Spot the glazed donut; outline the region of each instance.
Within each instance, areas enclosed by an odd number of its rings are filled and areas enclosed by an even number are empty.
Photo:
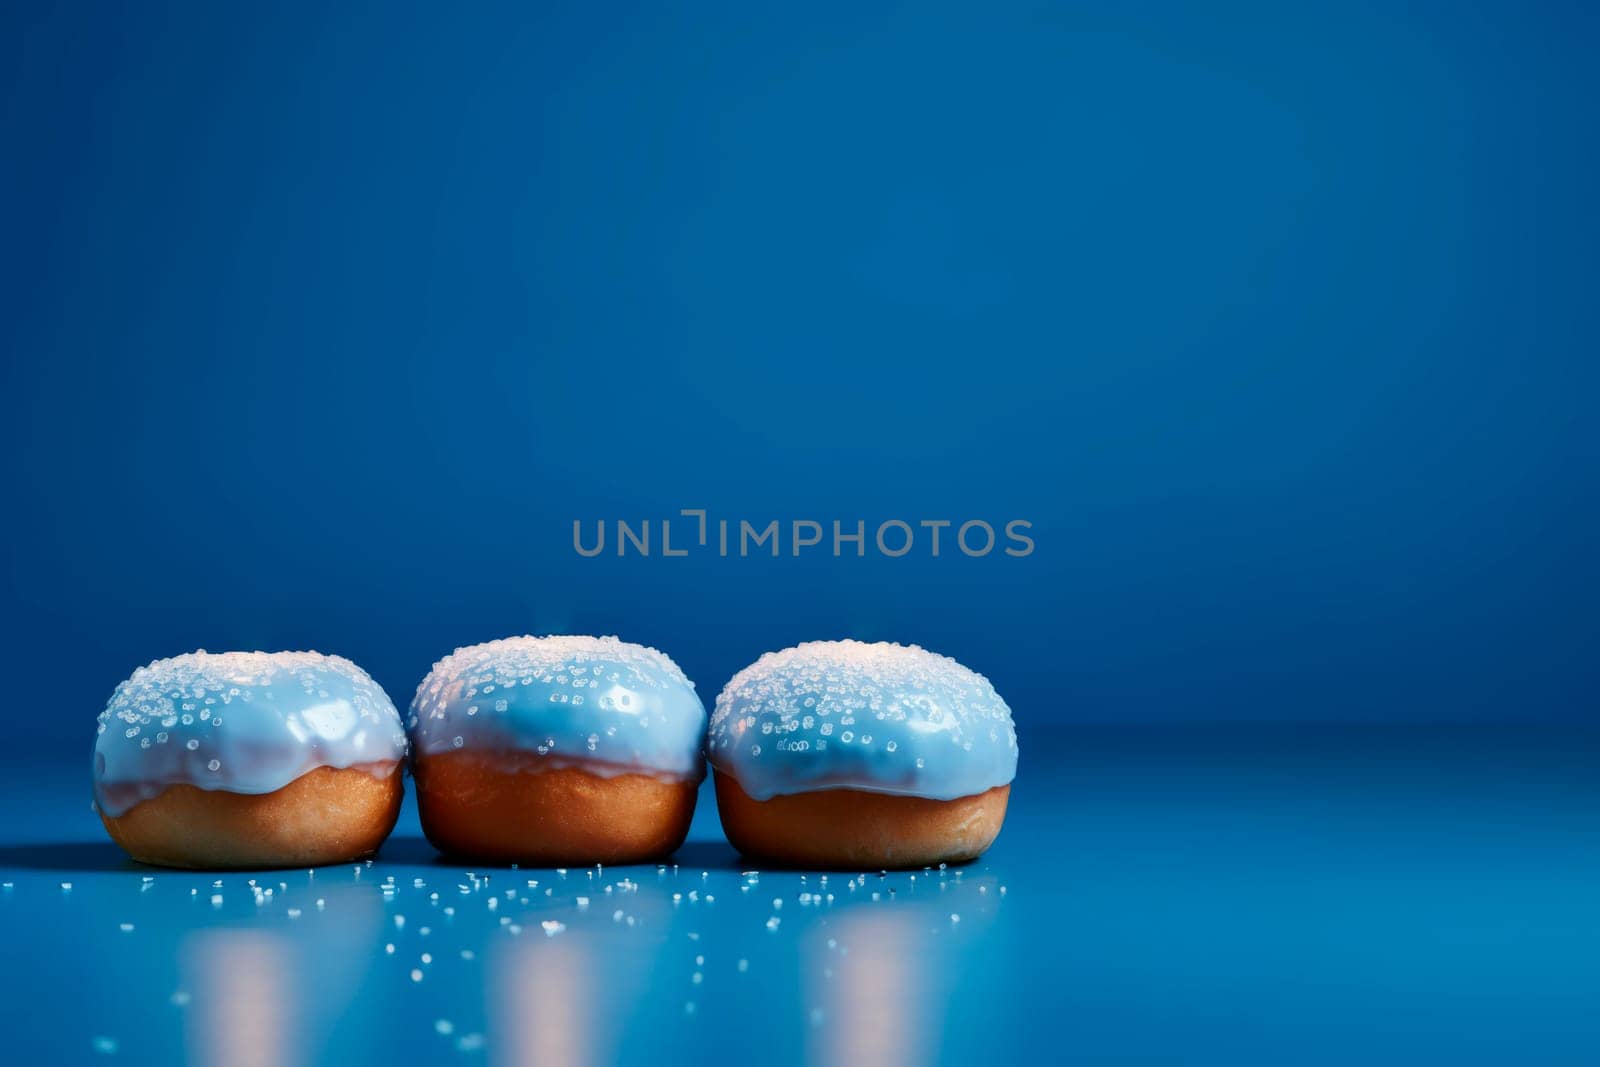
[[[463,648],[437,663],[418,688],[407,720],[421,823],[430,842],[444,854],[479,861],[549,865],[639,862],[666,856],[683,844],[704,772],[705,709],[692,685],[670,658],[658,651],[609,637],[524,635]]]
[[[986,679],[950,659],[915,646],[847,641],[813,642],[766,655],[733,677],[718,697],[711,720],[708,750],[722,823],[729,840],[744,854],[788,865],[845,869],[909,867],[973,860],[989,847],[1001,828],[1019,753],[1010,710]]]
[[[231,652],[216,654],[200,651],[150,663],[118,686],[98,721],[93,774],[95,806],[111,838],[139,862],[185,868],[258,868],[328,864],[371,856],[392,830],[401,806],[406,741],[399,715],[384,691],[359,667],[345,659],[313,652]]]

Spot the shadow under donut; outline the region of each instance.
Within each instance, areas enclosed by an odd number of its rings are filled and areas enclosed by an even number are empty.
[[[109,842],[64,842],[26,845],[12,845],[0,846],[0,870],[17,870],[83,872],[148,872],[162,869],[135,862],[120,848]]]

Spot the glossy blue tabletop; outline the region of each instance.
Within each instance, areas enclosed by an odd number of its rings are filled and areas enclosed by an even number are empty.
[[[1600,788],[1594,735],[1476,728],[1353,728],[1029,731],[1023,726],[1021,766],[1006,827],[991,853],[967,867],[892,873],[774,871],[743,863],[722,840],[708,789],[688,843],[667,866],[562,870],[467,867],[439,860],[422,839],[411,807],[376,862],[316,869],[212,874],[138,867],[109,844],[89,810],[87,766],[11,768],[0,851],[0,943],[6,947],[0,1031],[6,1062],[481,1062],[1038,1063],[1594,1063],[1600,1056]]]

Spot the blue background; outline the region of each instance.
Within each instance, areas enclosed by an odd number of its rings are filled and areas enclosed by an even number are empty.
[[[460,644],[526,631],[614,632],[674,654],[707,698],[757,654],[804,639],[845,636],[917,641],[989,674],[1023,722],[1573,719],[1593,706],[1597,438],[1588,422],[1596,393],[1595,15],[1576,5],[1081,5],[593,8],[382,6],[371,11],[12,3],[0,37],[6,587],[13,737],[88,756],[92,720],[116,682],[149,659],[195,648],[315,648],[355,658],[403,704],[433,660]],[[733,518],[1032,520],[1034,556],[741,560],[581,559],[571,550],[571,520],[666,518],[686,506]]]

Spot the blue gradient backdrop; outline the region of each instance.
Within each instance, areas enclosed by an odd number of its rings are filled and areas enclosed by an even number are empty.
[[[808,638],[850,635],[921,642],[986,672],[1029,727],[1084,722],[1580,720],[1594,708],[1597,491],[1595,13],[1578,5],[1122,5],[581,7],[382,5],[366,10],[17,3],[0,13],[0,237],[8,758],[88,757],[94,716],[116,682],[146,660],[195,648],[316,648],[352,656],[404,703],[432,660],[459,644],[530,630],[609,631],[669,650],[711,699],[727,676],[763,651]],[[571,520],[661,518],[696,505],[733,519],[1030,519],[1038,548],[1030,558],[578,559]]]

